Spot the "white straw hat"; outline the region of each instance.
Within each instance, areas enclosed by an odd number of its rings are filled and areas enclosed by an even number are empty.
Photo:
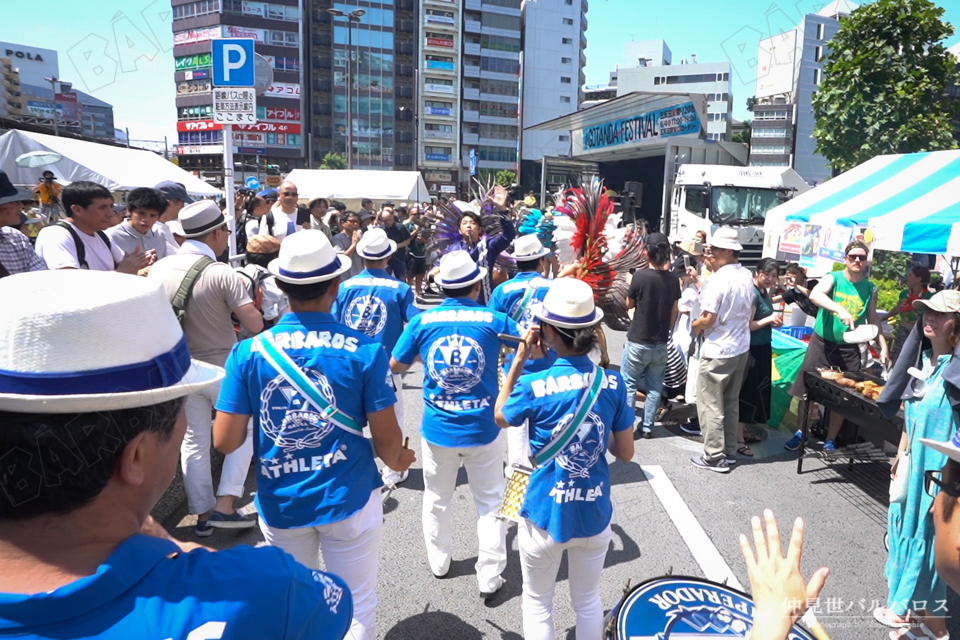
[[[592,326],[599,322],[603,317],[603,311],[595,307],[594,293],[591,287],[583,281],[573,278],[566,277],[553,280],[542,303],[533,309],[533,313],[536,317],[550,325],[566,328],[582,328]]]
[[[356,249],[357,254],[365,259],[374,261],[385,259],[397,251],[397,243],[387,237],[385,230],[380,228],[376,228],[366,232],[358,243]]]
[[[738,235],[736,230],[730,227],[719,227],[713,234],[706,246],[737,251],[741,251],[743,248],[738,239]]]
[[[183,230],[183,237],[192,238],[200,237],[226,224],[226,220],[222,212],[215,202],[208,200],[201,200],[185,206],[179,213],[178,218]]]
[[[352,264],[350,257],[337,253],[326,236],[321,230],[303,230],[285,238],[280,247],[279,257],[268,264],[268,271],[282,281],[293,284],[311,284],[327,281],[339,276],[348,271]]]
[[[517,238],[514,244],[514,250],[512,254],[509,254],[513,259],[519,262],[531,261],[541,258],[550,254],[551,250],[544,247],[536,234],[529,234]]]
[[[0,314],[0,410],[35,413],[64,413],[106,411],[147,406],[195,393],[223,377],[223,369],[191,359],[183,332],[161,285],[155,280],[110,272],[79,270],[57,270],[26,273],[0,280],[0,299],[18,301]]]
[[[487,269],[477,265],[465,250],[455,250],[444,255],[439,264],[439,273],[435,280],[443,288],[455,289],[464,288],[482,280],[487,274]]]

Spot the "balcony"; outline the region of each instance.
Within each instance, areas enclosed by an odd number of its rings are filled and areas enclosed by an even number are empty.
[[[425,139],[437,140],[452,141],[454,138],[454,131],[444,131],[425,129],[422,134]]]
[[[462,137],[462,143],[465,145],[479,145],[480,143],[479,134],[473,133],[464,133]]]
[[[480,43],[465,42],[463,46],[463,50],[466,55],[470,55],[481,56],[481,48]]]
[[[470,33],[481,33],[481,21],[471,20],[468,19],[464,21],[464,31]]]
[[[481,70],[479,66],[475,65],[464,65],[463,70],[463,75],[466,77],[470,77],[479,78]]]
[[[465,0],[464,8],[466,9],[481,11],[482,9],[482,4],[480,0]]]
[[[466,86],[463,90],[463,98],[470,100],[480,100],[480,92],[479,88],[466,88]]]
[[[470,110],[464,110],[462,113],[464,122],[480,122],[480,115],[478,111]]]

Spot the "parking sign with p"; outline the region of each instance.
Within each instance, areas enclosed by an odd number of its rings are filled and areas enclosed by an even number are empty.
[[[255,87],[255,66],[254,39],[231,38],[229,39],[216,39],[212,41],[213,87]]]

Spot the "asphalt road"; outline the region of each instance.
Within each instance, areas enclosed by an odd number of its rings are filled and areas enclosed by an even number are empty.
[[[807,577],[820,565],[830,566],[831,573],[821,599],[820,621],[834,640],[879,640],[887,638],[889,630],[872,620],[872,609],[886,600],[884,533],[886,529],[885,463],[846,465],[807,461],[802,475],[797,475],[795,454],[781,448],[789,433],[769,429],[767,439],[755,448],[757,456],[738,465],[731,474],[723,475],[694,468],[689,459],[701,450],[696,438],[686,436],[667,420],[665,427],[658,427],[650,440],[637,440],[637,453],[632,463],[614,462],[611,466],[614,504],[613,543],[606,560],[602,588],[604,609],[615,606],[627,584],[669,574],[701,577],[728,572],[748,590],[749,582],[737,541],[738,534],[748,532],[750,517],[772,507],[786,536],[795,517],[803,516],[807,528],[802,570]],[[385,525],[380,572],[378,637],[387,640],[522,639],[520,566],[514,527],[508,536],[509,556],[504,589],[487,605],[480,601],[473,566],[476,560],[476,514],[462,468],[452,511],[457,526],[452,567],[446,579],[434,579],[427,565],[421,530],[422,476],[418,460],[407,479],[385,502]],[[193,519],[179,512],[166,523],[176,536],[218,548],[264,544],[259,530],[219,531],[204,540],[193,537]],[[407,430],[411,446],[420,454],[421,372],[419,364],[403,379]],[[575,617],[569,601],[566,562],[560,568],[554,613],[558,638],[573,638]],[[607,331],[612,362],[618,363],[626,334]],[[253,474],[241,510],[252,513]],[[657,495],[672,484],[678,496],[662,501]],[[951,610],[960,611],[956,598],[951,596]],[[681,520],[687,508],[695,520]],[[714,546],[720,558],[708,559]],[[951,624],[952,635],[960,634],[957,624]],[[681,522],[682,535],[673,519]],[[672,418],[685,415],[681,409]],[[696,536],[700,527],[706,536]]]

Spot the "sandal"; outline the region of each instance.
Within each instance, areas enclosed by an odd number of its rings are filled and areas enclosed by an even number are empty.
[[[747,457],[753,457],[754,453],[748,445],[743,445],[736,451],[741,455]]]
[[[763,438],[757,435],[757,434],[746,428],[744,430],[744,442],[748,444],[757,443],[762,442]]]
[[[657,409],[655,416],[655,422],[661,422],[668,412],[672,410],[672,405],[668,402],[666,402]]]
[[[923,623],[919,623],[920,626],[893,630],[888,633],[891,640],[949,640],[949,632],[941,636],[937,636]]]
[[[909,618],[909,614],[902,617],[894,613],[888,607],[879,607],[873,610],[873,616],[877,622],[885,626],[897,629],[906,629],[910,627]]]

